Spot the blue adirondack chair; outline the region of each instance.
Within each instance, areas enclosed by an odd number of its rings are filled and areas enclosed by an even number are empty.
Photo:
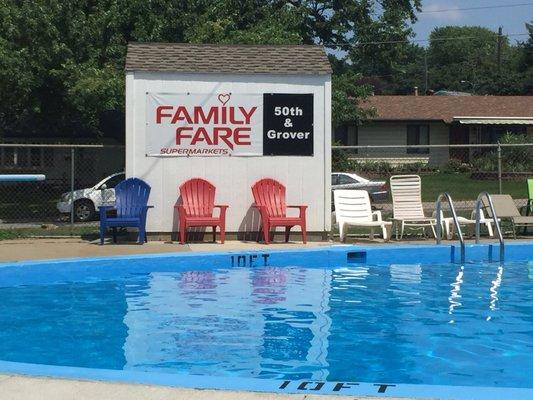
[[[148,209],[154,207],[147,204],[151,188],[147,183],[140,179],[136,178],[129,178],[119,183],[115,188],[115,206],[99,206],[100,218],[100,244],[104,244],[104,237],[107,227],[111,227],[113,231],[113,240],[116,244],[116,227],[135,227],[139,229],[138,243],[143,244],[146,240],[146,218]],[[108,217],[106,211],[116,209],[117,213],[116,217]]]

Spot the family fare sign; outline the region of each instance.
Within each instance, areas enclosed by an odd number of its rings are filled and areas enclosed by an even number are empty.
[[[313,95],[273,94],[244,94],[234,93],[184,94],[147,93],[147,122],[146,153],[150,156],[229,156],[296,155],[312,155],[313,133]]]

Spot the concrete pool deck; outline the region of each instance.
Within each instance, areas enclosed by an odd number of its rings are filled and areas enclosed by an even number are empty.
[[[124,255],[184,252],[207,252],[241,250],[247,251],[268,249],[272,250],[306,248],[313,248],[341,243],[337,241],[311,242],[304,244],[300,242],[278,242],[270,245],[249,241],[227,241],[223,244],[206,242],[181,245],[175,242],[151,241],[143,245],[139,245],[133,242],[121,242],[114,244],[108,241],[104,246],[100,246],[98,240],[90,241],[75,237],[69,238],[39,238],[17,239],[0,241],[0,262],[47,259],[79,257],[88,257]],[[435,244],[434,240],[429,239],[393,241],[385,242],[381,239],[372,240],[360,238],[349,238],[345,244],[376,245],[391,244],[420,245]],[[451,244],[456,242],[443,241],[443,244]],[[488,242],[496,242],[489,238]]]
[[[56,379],[37,377],[29,377],[17,375],[0,375],[0,399],[5,400],[42,400],[46,399],[55,400],[197,400],[207,399],[212,400],[356,400],[371,399],[367,397],[296,394],[286,394],[213,390],[202,390],[177,388],[137,384],[128,384],[108,382]],[[401,400],[406,398],[396,398],[388,397],[387,400]],[[377,396],[371,398],[378,400]]]

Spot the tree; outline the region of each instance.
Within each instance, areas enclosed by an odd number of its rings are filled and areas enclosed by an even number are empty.
[[[526,29],[528,30],[529,36],[528,40],[524,43],[520,43],[520,54],[518,64],[518,70],[523,76],[524,87],[523,89],[525,94],[533,95],[533,21],[530,23],[526,23]]]
[[[515,46],[510,46],[508,38],[504,36],[501,39],[501,65],[498,65],[497,47],[499,38],[497,33],[482,27],[460,26],[448,26],[434,29],[430,36],[430,41],[428,51],[429,72],[431,87],[436,90],[442,89],[473,92],[477,94],[519,94],[522,90],[522,79],[517,70],[517,50]]]
[[[348,71],[341,74],[334,75],[332,82],[332,118],[333,126],[337,127],[347,123],[351,123],[361,121],[370,115],[369,110],[359,107],[359,103],[365,99],[371,92],[371,86],[360,84],[361,76],[352,71]]]
[[[406,21],[414,21],[414,11],[420,7],[420,0],[221,0],[217,1],[199,0],[174,1],[169,0],[81,0],[74,2],[58,0],[0,0],[0,135],[53,136],[96,138],[116,133],[118,124],[113,118],[122,120],[124,105],[124,64],[127,42],[141,41],[286,44],[291,43],[321,43],[329,49],[337,69],[346,74],[336,80],[334,96],[336,115],[358,116],[357,102],[349,101],[352,97],[364,96],[367,90],[357,89],[357,69],[366,72],[395,71],[395,56],[400,50],[387,48],[383,52],[357,45],[360,41],[379,40],[404,40],[411,34]]]

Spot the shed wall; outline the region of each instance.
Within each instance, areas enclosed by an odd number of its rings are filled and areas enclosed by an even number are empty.
[[[202,74],[129,72],[126,76],[126,177],[136,176],[148,182],[152,188],[149,203],[155,207],[149,211],[147,226],[148,232],[177,232],[178,222],[174,207],[178,199],[178,186],[187,179],[199,176],[210,181],[217,187],[216,204],[229,204],[227,219],[227,232],[257,231],[259,224],[258,214],[252,207],[253,199],[250,186],[257,180],[266,177],[277,179],[287,186],[287,204],[308,204],[307,216],[308,232],[330,231],[331,181],[331,79],[329,75],[310,76]],[[314,155],[310,157],[288,156],[236,157],[146,157],[146,92],[163,93],[310,93],[314,94]]]

